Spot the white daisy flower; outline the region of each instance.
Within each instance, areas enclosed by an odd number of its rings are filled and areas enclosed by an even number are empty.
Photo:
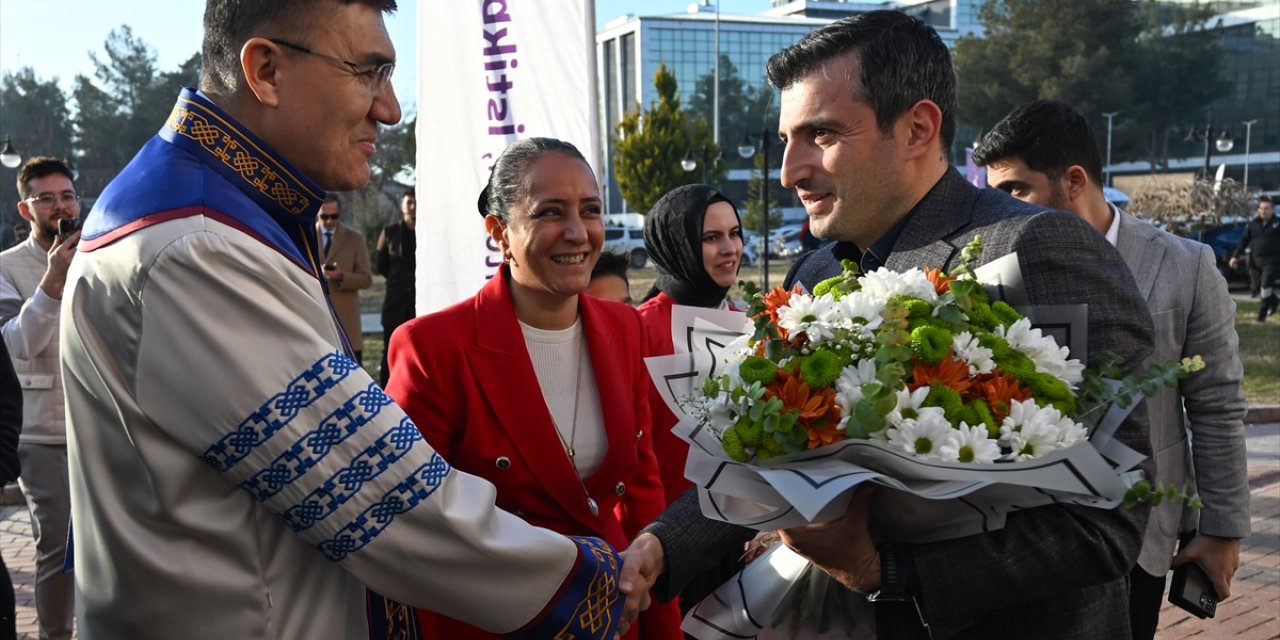
[[[864,396],[862,389],[862,385],[875,381],[876,369],[874,360],[861,360],[844,368],[834,384],[835,401],[846,417],[851,414],[853,408]]]
[[[919,298],[934,304],[937,300],[937,293],[933,285],[919,268],[915,268],[899,273],[882,267],[862,277],[862,292],[866,295],[883,303],[894,297],[903,295]]]
[[[1035,363],[1037,370],[1050,374],[1063,380],[1073,388],[1083,380],[1084,365],[1077,360],[1069,359],[1069,350],[1065,347],[1059,346],[1052,337],[1043,335],[1040,329],[1032,327],[1028,318],[1022,318],[1008,327],[996,326],[996,333],[1004,338],[1012,347],[1025,355]]]
[[[882,324],[883,320],[881,313],[884,308],[884,301],[871,296],[861,291],[857,291],[847,294],[836,302],[837,311],[842,320],[842,324],[847,327],[861,326],[868,330],[874,331]]]
[[[955,431],[944,417],[937,419],[932,413],[920,419],[908,419],[893,427],[887,427],[888,435],[888,443],[890,447],[909,453],[920,459],[941,459],[940,449],[954,438]]]
[[[1083,427],[1062,414],[1052,406],[1038,407],[1033,400],[1012,402],[1008,416],[1002,421],[1000,443],[1011,450],[1010,459],[1021,460],[1037,458],[1080,441],[1087,435]]]
[[[897,403],[894,409],[885,416],[890,424],[897,425],[906,420],[919,419],[921,415],[932,412],[931,409],[942,413],[942,409],[937,407],[925,408],[923,404],[931,389],[927,384],[914,390],[904,388],[896,389]]]
[[[829,293],[821,296],[798,295],[792,296],[787,305],[778,308],[778,325],[793,334],[802,332],[806,334],[811,345],[815,346],[832,338],[835,330],[835,300]]]
[[[982,346],[979,342],[978,338],[968,331],[963,331],[953,336],[953,349],[954,355],[968,363],[970,376],[989,372],[995,369],[992,350]]]
[[[995,462],[1001,455],[1001,450],[997,440],[989,437],[987,429],[984,425],[970,426],[962,422],[954,431],[954,437],[939,449],[940,456],[945,460],[972,463],[986,464]]]

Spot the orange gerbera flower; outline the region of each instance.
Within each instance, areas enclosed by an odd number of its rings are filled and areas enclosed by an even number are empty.
[[[779,370],[777,379],[766,391],[766,397],[776,397],[782,401],[785,408],[798,414],[799,421],[808,424],[816,419],[824,417],[834,410],[837,416],[839,409],[835,405],[834,391],[830,388],[820,389],[816,392],[812,391],[799,375],[785,370]]]
[[[925,267],[924,272],[927,279],[933,284],[938,295],[942,295],[950,291],[950,283],[958,277],[951,275],[944,276],[941,269],[932,267]]]
[[[907,385],[912,390],[925,385],[945,385],[963,396],[968,392],[972,384],[969,375],[967,362],[955,358],[949,353],[933,366],[918,362],[914,365],[912,375],[913,381]]]
[[[982,375],[976,382],[978,394],[985,399],[997,421],[1003,420],[1008,414],[1012,401],[1025,401],[1032,397],[1031,391],[1023,387],[1015,378],[1004,373]]]
[[[790,291],[779,285],[763,295],[763,300],[772,322],[776,324],[778,320],[777,309],[788,304],[791,296],[801,293],[801,289],[799,285],[794,286]]]
[[[829,420],[821,422],[821,426],[816,427],[811,425],[806,427],[808,438],[807,448],[812,449],[836,442],[840,440],[844,439],[844,432],[838,429],[839,421],[838,417],[834,420]]]

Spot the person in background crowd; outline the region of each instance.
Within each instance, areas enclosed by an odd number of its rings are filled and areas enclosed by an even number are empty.
[[[384,348],[379,370],[379,383],[385,387],[388,381],[389,373],[386,348],[395,329],[416,316],[415,306],[416,222],[416,197],[414,188],[410,187],[403,192],[400,202],[401,220],[383,227],[376,246],[376,271],[385,277],[385,295],[382,308],[381,323],[383,328]]]
[[[630,292],[628,274],[629,260],[628,256],[608,251],[602,251],[591,273],[591,280],[583,293],[595,297],[631,305],[633,301]]]
[[[1177,388],[1162,388],[1148,400],[1156,486],[1194,486],[1205,504],[1202,510],[1191,509],[1181,500],[1168,500],[1152,509],[1137,566],[1130,573],[1130,614],[1134,639],[1151,639],[1155,635],[1169,567],[1195,561],[1207,571],[1221,600],[1229,597],[1231,580],[1239,564],[1240,539],[1250,534],[1249,495],[1243,420],[1247,405],[1242,387],[1243,372],[1234,321],[1236,307],[1217,268],[1214,253],[1207,245],[1163,231],[1108,204],[1103,192],[1102,158],[1092,126],[1069,103],[1041,99],[1014,110],[984,135],[972,158],[987,169],[992,186],[1028,203],[1074,213],[1117,248],[1137,280],[1155,323],[1156,347],[1146,364],[1159,364],[1199,355],[1207,366],[1181,382]],[[1179,534],[1195,536],[1174,556]]]
[[[645,327],[650,357],[674,354],[671,330],[672,306],[676,304],[709,308],[734,309],[726,294],[736,281],[743,250],[741,223],[736,207],[724,194],[707,185],[689,184],[672,189],[654,204],[645,220],[645,248],[658,272],[655,282],[637,308]],[[670,432],[677,421],[654,387],[650,385],[650,403],[655,452],[658,457],[667,505],[692,485],[683,475],[688,445]]]
[[[1234,255],[1228,263],[1234,269],[1239,262],[1241,256],[1246,256],[1252,289],[1256,289],[1260,300],[1260,307],[1257,318],[1257,322],[1262,322],[1280,306],[1280,291],[1276,291],[1280,284],[1280,221],[1275,216],[1274,204],[1270,196],[1262,195],[1259,200],[1255,218],[1249,222]]]
[[[674,354],[672,332],[672,306],[677,304],[722,309],[734,309],[727,296],[737,277],[743,251],[741,223],[735,204],[721,192],[704,184],[691,184],[674,188],[657,201],[646,216],[645,247],[658,272],[655,283],[637,309],[644,324],[650,357]],[[650,383],[651,430],[665,493],[664,506],[674,501],[692,485],[683,475],[689,444],[671,432],[677,421],[654,385]],[[720,563],[685,588],[680,595],[679,604],[684,613],[741,569],[742,547],[725,550]]]
[[[4,342],[0,339],[0,490],[20,476],[20,461],[18,451],[19,436],[22,425],[22,390]],[[0,556],[0,640],[13,640],[16,636],[16,606],[14,590],[9,572]]]
[[[327,195],[318,215],[317,236],[321,251],[322,269],[334,309],[343,327],[355,361],[363,366],[362,352],[363,336],[360,316],[359,291],[372,285],[372,275],[367,248],[362,234],[340,221],[342,205],[337,196],[331,193]]]
[[[486,478],[497,486],[497,504],[536,524],[565,534],[598,536],[621,548],[663,509],[662,492],[648,428],[647,375],[643,362],[643,337],[638,316],[632,308],[582,295],[603,242],[602,204],[593,171],[575,146],[552,138],[529,138],[512,144],[497,159],[477,205],[489,236],[504,256],[500,270],[475,297],[407,322],[393,337],[388,354],[392,372],[387,391],[420,426],[427,441],[459,468]],[[658,606],[645,611],[627,638],[663,639],[677,637],[680,621],[674,607]],[[423,610],[420,615],[426,637],[478,639],[490,636],[464,622]]]
[[[955,135],[957,104],[955,75],[948,49],[934,29],[918,18],[893,10],[876,10],[837,20],[812,32],[768,61],[769,82],[781,91],[779,131],[785,146],[781,175],[782,186],[795,189],[818,236],[831,241],[796,262],[784,283],[810,287],[842,272],[841,259],[856,261],[865,273],[882,266],[898,272],[917,267],[953,268],[963,248],[980,234],[983,246],[975,267],[1015,252],[1030,304],[1084,304],[1088,306],[1088,364],[1107,351],[1118,355],[1124,372],[1135,373],[1152,350],[1152,322],[1145,303],[1120,254],[1078,217],[1025,204],[998,191],[977,189],[951,166],[947,154]],[[1077,505],[1048,505],[1010,513],[1003,529],[928,544],[871,538],[869,520],[874,491],[857,490],[844,517],[832,522],[781,531],[784,542],[850,589],[873,596],[877,636],[883,640],[901,638],[1014,639],[1037,638],[1124,638],[1129,635],[1127,575],[1137,560],[1150,507],[1107,510]],[[622,580],[666,578],[655,593],[665,598],[706,567],[726,545],[749,538],[753,532],[707,520],[699,512],[696,493],[686,492],[629,547]],[[1146,457],[1150,452],[1145,406],[1139,405],[1117,430],[1116,439]],[[1155,470],[1149,459],[1139,466],[1149,475]]]
[[[23,221],[21,222],[14,223],[13,228],[14,240],[12,246],[16,246],[26,241],[30,234],[30,223]]]
[[[390,79],[397,58],[382,17],[396,7],[394,0],[209,0],[206,5],[199,91],[184,88],[163,126],[98,198],[67,278],[62,314],[62,363],[66,388],[81,638],[91,639],[182,638],[350,640],[374,637],[409,637],[408,608],[365,603],[366,586],[408,604],[431,607],[494,632],[529,638],[569,637],[607,640],[626,622],[615,586],[618,555],[600,538],[573,538],[533,526],[495,506],[493,484],[455,469],[423,440],[418,428],[351,357],[324,292],[315,225],[326,190],[351,191],[367,185],[379,126],[397,123],[402,115]],[[589,608],[597,617],[574,615]]]
[[[64,570],[71,505],[68,487],[68,455],[63,388],[59,366],[59,339],[60,307],[69,267],[80,236],[78,230],[60,234],[60,225],[73,225],[80,215],[80,201],[69,166],[57,158],[42,156],[29,159],[18,171],[19,214],[30,223],[31,235],[25,242],[0,253],[0,331],[23,387],[23,426],[19,449],[23,471],[19,481],[29,508],[37,548],[35,590],[36,609],[41,639],[70,640],[75,614],[75,577]]]

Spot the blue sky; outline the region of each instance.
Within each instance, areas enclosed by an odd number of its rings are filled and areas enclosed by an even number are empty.
[[[130,0],[126,2],[105,2],[101,0],[0,0],[0,73],[13,72],[24,66],[31,66],[41,79],[59,77],[61,87],[69,93],[76,74],[93,75],[90,50],[105,60],[103,44],[112,30],[128,24],[136,36],[154,49],[159,70],[172,70],[200,48],[203,0]],[[393,81],[398,95],[407,109],[416,102],[416,25],[418,9],[416,0],[400,0],[400,10],[387,19],[388,29],[397,49],[398,65]],[[596,0],[597,27],[625,13],[657,15],[683,12],[693,0]],[[721,11],[735,13],[754,13],[770,7],[769,0],[721,0]],[[461,0],[423,0],[423,4],[434,2]]]

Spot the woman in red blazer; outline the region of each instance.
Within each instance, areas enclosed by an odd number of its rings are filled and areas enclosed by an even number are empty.
[[[497,504],[534,524],[567,534],[596,535],[621,549],[665,507],[649,429],[648,376],[642,362],[644,338],[638,315],[630,307],[581,295],[603,242],[601,203],[593,172],[576,148],[558,140],[535,138],[516,142],[499,157],[478,205],[493,243],[502,250],[504,265],[475,297],[402,325],[389,345],[390,376],[387,393],[400,404],[439,453],[460,470],[487,478],[497,487]],[[680,638],[678,610],[655,603],[625,637],[655,639]],[[478,629],[427,611],[418,612],[426,636],[443,639],[494,637]]]

